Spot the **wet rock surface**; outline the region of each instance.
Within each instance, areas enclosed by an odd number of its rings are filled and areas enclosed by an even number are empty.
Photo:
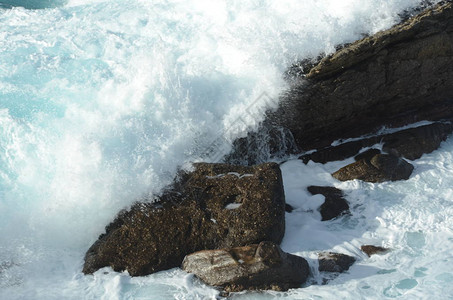
[[[390,153],[394,155],[406,158],[410,160],[414,160],[419,158],[426,153],[430,153],[435,150],[440,146],[441,142],[446,140],[453,130],[453,124],[448,122],[449,123],[437,123],[404,130],[391,134],[387,135],[382,138],[383,144],[383,151]]]
[[[295,143],[294,138],[289,130],[281,126],[275,126],[267,122],[265,122],[260,125],[258,132],[249,132],[246,137],[240,138],[235,140],[232,145],[233,149],[225,158],[225,162],[232,164],[247,165],[253,165],[277,159],[277,160],[290,155],[300,153],[299,149]]]
[[[343,198],[343,192],[339,189],[333,187],[319,186],[310,186],[306,189],[313,195],[320,194],[325,197],[325,202],[321,206],[319,210],[321,214],[322,220],[323,221],[331,220],[348,212],[349,210],[349,205],[347,201]]]
[[[435,150],[440,146],[441,142],[446,140],[449,135],[453,132],[453,124],[450,122],[436,122],[434,123],[406,129],[392,133],[368,137],[344,143],[337,146],[332,146],[320,149],[312,153],[298,157],[306,164],[309,160],[319,163],[326,163],[331,161],[342,160],[359,154],[361,149],[374,146],[376,144],[383,143],[383,151],[412,160],[419,158],[426,153],[430,153]],[[359,160],[363,158],[371,158],[369,153],[378,154],[378,149],[370,149],[354,159]]]
[[[363,159],[348,165],[333,173],[332,176],[341,181],[345,181],[357,179],[368,182],[372,182],[374,183],[388,181],[407,180],[410,176],[414,168],[411,164],[402,159],[392,155],[384,154],[378,154],[369,159]]]
[[[360,249],[370,257],[375,254],[382,254],[388,252],[389,250],[388,248],[380,247],[381,246],[367,245],[362,245]]]
[[[102,267],[109,266],[116,271],[126,270],[133,276],[145,275],[162,270],[180,266],[185,255],[201,250],[239,246],[267,241],[279,244],[285,232],[285,201],[281,173],[277,164],[270,163],[249,167],[201,163],[195,165],[195,171],[182,174],[175,184],[156,199],[155,203],[145,202],[137,203],[129,210],[120,212],[114,221],[106,227],[106,231],[90,248],[85,255],[84,273],[92,273]]]
[[[382,126],[397,127],[423,120],[438,120],[453,118],[453,90],[450,85],[453,80],[453,4],[448,2],[426,11],[394,27],[353,43],[325,58],[307,71],[305,76],[294,79],[293,86],[284,96],[277,111],[269,114],[268,119],[275,124],[290,129],[298,147],[305,150],[326,147],[339,138],[355,137],[375,131]]]
[[[257,244],[234,248],[215,250],[207,250],[194,253],[186,256],[182,264],[182,268],[186,271],[194,274],[207,284],[220,287],[229,292],[248,290],[264,289],[283,290],[299,287],[305,282],[309,274],[309,267],[307,262],[304,258],[283,252],[276,244],[269,242],[262,242]]]
[[[323,252],[318,254],[318,259],[319,265],[318,270],[322,272],[333,272],[340,273],[346,271],[353,265],[356,260],[355,258],[344,254],[329,252]]]
[[[370,146],[374,144],[377,139],[374,139],[371,141],[367,139],[362,140],[347,142],[338,146],[327,147],[318,150],[312,153],[303,155],[299,157],[306,165],[310,160],[317,163],[322,163],[324,164],[328,162],[333,161],[343,160],[347,158],[351,157],[357,154],[364,147]]]

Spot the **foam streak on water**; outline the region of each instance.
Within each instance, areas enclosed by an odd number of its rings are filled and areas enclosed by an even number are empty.
[[[202,299],[215,295],[216,291],[206,287],[181,271],[175,270],[141,278],[131,278],[125,274],[97,272],[95,276],[82,276],[83,254],[118,211],[144,195],[157,191],[170,181],[178,167],[201,156],[222,131],[229,140],[257,126],[263,115],[246,110],[253,104],[253,112],[260,112],[269,102],[255,102],[264,94],[273,99],[286,87],[282,75],[289,65],[298,59],[334,50],[335,45],[351,41],[390,26],[398,20],[398,13],[418,5],[417,0],[350,0],[214,1],[74,0],[64,1],[0,0],[0,299]],[[363,209],[376,218],[365,226],[369,235],[378,234],[377,239],[397,248],[397,241],[405,241],[415,253],[418,248],[428,252],[437,239],[436,232],[444,232],[450,224],[440,206],[449,204],[449,190],[437,191],[448,183],[450,157],[444,157],[440,170],[420,165],[437,176],[438,189],[423,179],[423,171],[407,184],[392,185],[390,190],[377,186],[367,186],[367,192],[382,202]],[[432,216],[417,210],[411,211],[411,218],[406,218],[403,208],[412,200],[444,214]],[[394,286],[387,293],[400,294],[401,286],[413,286],[413,281],[398,283],[400,270],[385,278]],[[343,292],[353,295],[361,292],[354,284],[368,279],[353,278],[345,281]],[[449,273],[437,272],[435,278],[427,277],[436,284],[450,281]],[[306,251],[304,247],[290,240],[285,246],[292,252]],[[423,273],[443,270],[441,262]],[[446,254],[450,241],[436,251]],[[360,238],[351,223],[350,237]],[[415,265],[409,254],[407,262],[415,273]],[[423,285],[418,281],[411,291],[420,291]],[[437,195],[436,201],[427,201],[430,194]],[[312,287],[300,293],[317,293]],[[392,203],[392,196],[405,194]],[[290,227],[301,221],[289,221]],[[419,218],[426,218],[426,223],[420,223]],[[360,216],[354,221],[363,222]]]

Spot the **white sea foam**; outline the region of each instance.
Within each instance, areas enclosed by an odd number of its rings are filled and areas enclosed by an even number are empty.
[[[84,253],[118,211],[143,195],[157,191],[171,180],[177,167],[206,154],[214,157],[220,153],[206,151],[220,136],[223,143],[213,150],[228,151],[228,141],[255,127],[262,117],[263,106],[276,106],[275,99],[285,86],[282,74],[290,64],[298,59],[334,50],[334,46],[389,27],[398,20],[398,13],[419,3],[414,0],[392,0],[360,1],[356,0],[264,1],[169,1],[72,0],[68,1],[1,1],[0,14],[0,299],[202,299],[215,297],[216,291],[203,285],[181,271],[173,270],[141,278],[134,278],[105,269],[92,276],[81,275]],[[287,295],[291,298],[340,295],[361,297],[372,292],[391,295],[421,293],[428,286],[449,293],[448,250],[451,245],[451,223],[448,217],[450,201],[451,159],[448,146],[417,163],[417,173],[406,183],[371,185],[356,182],[340,185],[351,192],[348,199],[357,205],[353,217],[326,223],[319,223],[316,207],[322,199],[313,197],[315,205],[298,198],[308,199],[303,184],[333,182],[322,165],[310,164],[310,170],[296,162],[283,165],[288,202],[299,208],[288,217],[288,232],[284,242],[284,249],[297,253],[311,255],[309,251],[328,248],[358,255],[357,248],[359,241],[378,242],[398,250],[382,258],[363,259],[350,273],[334,281],[342,289],[312,286],[284,294],[252,294],[244,297],[265,298],[272,295]],[[370,275],[374,269],[390,269],[390,265],[397,270],[386,275]],[[426,276],[414,282],[416,269]],[[28,10],[39,2],[47,9]],[[444,243],[440,244],[438,234],[445,235]],[[5,9],[8,4],[26,6]],[[384,282],[382,289],[371,283]],[[302,185],[295,185],[295,178],[300,178]],[[416,208],[408,211],[408,205],[414,203]]]
[[[453,168],[452,162],[453,140],[449,139],[439,150],[413,162],[415,170],[410,179],[406,181],[371,184],[358,181],[338,182],[328,175],[350,161],[336,162],[324,165],[312,163],[305,165],[299,161],[291,161],[282,165],[287,201],[295,207],[295,211],[287,216],[288,223],[287,233],[282,245],[283,249],[306,257],[316,251],[331,250],[354,256],[359,259],[347,274],[343,274],[326,286],[314,286],[290,292],[295,298],[319,296],[323,298],[402,298],[406,299],[423,298],[436,298],[443,299],[453,296],[453,287],[444,284],[453,280],[452,272],[453,256],[450,250],[453,245],[452,219],[453,201],[451,185],[453,180],[452,172]],[[324,185],[333,185],[345,191],[351,207],[351,215],[327,222],[322,222],[316,213],[306,212],[303,208],[306,202],[317,201],[304,189],[311,184]],[[386,247],[392,249],[386,255],[368,257],[360,251],[360,245],[371,244]]]

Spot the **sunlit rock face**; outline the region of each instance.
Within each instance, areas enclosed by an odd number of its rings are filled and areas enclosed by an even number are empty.
[[[186,271],[194,274],[208,284],[221,287],[228,291],[254,290],[261,289],[286,290],[290,288],[300,287],[306,280],[309,274],[309,267],[307,262],[304,258],[286,253],[281,250],[279,246],[271,242],[262,242],[257,244],[234,248],[215,250],[200,251],[186,256],[181,267]]]
[[[121,212],[115,220],[106,227],[106,233],[100,236],[87,252],[83,272],[92,273],[101,267],[110,266],[116,271],[126,270],[133,276],[145,275],[162,270],[180,266],[185,255],[201,250],[240,246],[268,240],[280,244],[285,231],[285,199],[280,169],[276,163],[268,163],[251,167],[201,163],[195,165],[195,171],[181,174],[177,181],[152,203],[146,202],[137,203],[130,210]]]

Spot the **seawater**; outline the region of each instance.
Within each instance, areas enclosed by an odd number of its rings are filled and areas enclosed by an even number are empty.
[[[286,87],[283,74],[291,64],[301,59],[334,52],[336,46],[389,27],[399,21],[399,13],[417,7],[421,1],[410,0],[224,1],[179,1],[109,0],[29,1],[0,1],[0,299],[203,299],[216,297],[218,293],[177,268],[137,279],[106,268],[88,277],[81,273],[84,253],[119,211],[140,198],[156,192],[171,181],[178,167],[195,160],[215,158],[228,151],[228,142],[253,130],[262,119],[264,109],[275,107],[278,96]],[[282,245],[284,250],[310,258],[319,250],[335,250],[360,258],[351,270],[325,285],[313,285],[283,293],[270,292],[234,295],[248,300],[281,297],[290,299],[369,298],[452,298],[452,220],[451,220],[453,144],[450,139],[440,149],[416,162],[416,171],[409,181],[383,184],[337,183],[328,176],[338,163],[304,166],[296,160],[282,165],[287,200],[299,209],[287,216],[288,230]],[[309,182],[330,183],[347,190],[353,215],[334,221],[321,223],[313,206],[323,200],[307,195],[305,187]],[[394,249],[390,254],[368,258],[357,250],[361,243],[379,244]],[[219,137],[226,143],[221,147],[210,148]],[[311,259],[314,273],[311,283],[321,280]]]

